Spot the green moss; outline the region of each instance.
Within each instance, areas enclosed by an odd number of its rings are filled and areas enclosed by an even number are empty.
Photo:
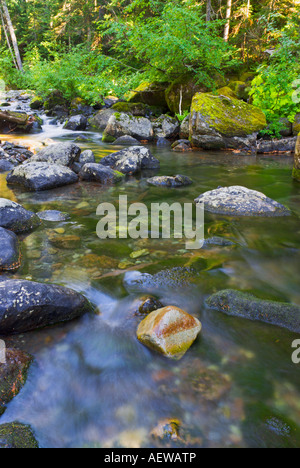
[[[263,130],[267,125],[266,117],[261,110],[253,106],[238,100],[222,96],[214,96],[210,94],[199,93],[194,96],[191,109],[192,114],[199,113],[206,123],[224,136],[229,137],[245,137],[250,134]]]
[[[17,422],[6,424],[0,426],[0,448],[9,448],[30,449],[34,448],[35,449],[39,448],[38,443],[35,438],[32,430],[30,427]]]
[[[116,139],[116,138],[112,136],[105,132],[104,132],[102,137],[102,141],[105,143],[113,143]]]
[[[139,102],[152,106],[156,106],[161,107],[166,110],[167,104],[165,96],[165,91],[169,83],[160,83],[156,82],[152,83],[148,82],[142,82],[137,89],[126,96],[127,100],[134,103]]]
[[[133,115],[137,115],[144,116],[147,112],[148,107],[147,105],[142,103],[124,102],[119,102],[112,106],[112,109],[120,113],[132,113]]]
[[[41,97],[37,96],[33,98],[30,104],[30,108],[33,110],[38,110],[42,108],[44,104],[43,99]]]
[[[249,89],[248,85],[244,82],[240,81],[231,81],[228,86],[234,93],[237,97],[239,99],[241,99],[247,101],[249,97]]]
[[[300,169],[294,168],[293,167],[293,171],[292,175],[294,179],[300,182]]]
[[[230,88],[227,85],[226,87],[220,88],[220,89],[216,91],[216,95],[222,96],[226,96],[227,97],[236,99],[238,98],[234,91]]]

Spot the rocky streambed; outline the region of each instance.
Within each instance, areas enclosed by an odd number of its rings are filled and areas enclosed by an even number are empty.
[[[44,124],[42,134],[2,137],[5,165],[0,176],[0,220],[2,253],[0,264],[0,336],[8,348],[6,365],[0,363],[0,446],[61,447],[230,447],[299,446],[300,437],[299,388],[298,368],[292,361],[292,344],[299,336],[299,200],[299,186],[290,179],[293,160],[289,154],[264,156],[223,152],[174,151],[166,142],[143,144],[137,132],[112,144],[103,142],[101,133],[85,129],[83,120],[69,119],[67,126]],[[102,202],[118,204],[120,195],[128,195],[128,202],[156,203],[161,202],[202,203],[206,206],[205,244],[202,250],[187,251],[184,239],[120,239],[101,240],[96,236],[97,206]],[[149,129],[167,141],[165,131],[173,138],[178,130],[161,120]]]

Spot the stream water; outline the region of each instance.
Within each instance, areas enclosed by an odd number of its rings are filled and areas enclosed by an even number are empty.
[[[298,337],[282,328],[225,316],[207,309],[204,300],[212,293],[230,287],[255,293],[259,297],[300,304],[299,272],[300,256],[300,186],[291,180],[292,157],[288,155],[258,157],[252,156],[236,156],[230,153],[174,153],[168,148],[153,147],[152,151],[161,163],[160,175],[184,174],[192,178],[195,184],[183,189],[165,189],[148,186],[143,178],[132,178],[115,187],[103,187],[93,183],[82,183],[42,193],[30,193],[6,187],[6,174],[0,174],[0,195],[18,202],[34,212],[53,209],[69,213],[70,220],[63,223],[46,224],[23,239],[23,264],[15,277],[65,285],[84,293],[98,307],[98,315],[85,317],[75,322],[10,338],[8,344],[30,352],[35,359],[25,387],[10,404],[0,423],[18,420],[32,426],[42,447],[158,447],[166,445],[151,436],[151,432],[163,418],[176,418],[182,422],[182,437],[188,447],[300,447],[300,391],[299,366],[292,363],[292,342]],[[102,241],[96,237],[96,207],[103,201],[117,204],[120,194],[127,194],[130,202],[141,201],[148,206],[153,202],[192,202],[199,194],[219,186],[240,185],[260,191],[293,209],[293,217],[281,219],[261,218],[246,219],[206,215],[206,236],[223,236],[235,242],[237,246],[186,252],[184,241],[174,240]],[[160,273],[155,283],[147,291],[155,294],[165,304],[178,306],[199,317],[203,326],[201,336],[180,362],[173,362],[150,351],[137,341],[135,332],[140,319],[132,315],[133,303],[142,291],[125,289],[119,263],[133,262],[132,267],[151,274]],[[0,136],[2,142],[9,139],[37,146],[44,140],[65,141],[74,140],[77,135],[46,122],[42,133],[34,135]],[[118,148],[103,144],[99,133],[88,132],[89,142],[78,145],[85,149],[92,149],[98,159]],[[76,237],[77,241],[70,249],[57,248],[48,240],[56,228],[62,228],[65,235]],[[149,250],[150,256],[135,260],[130,259],[130,253],[140,248]],[[177,268],[195,266],[195,272],[189,282]]]

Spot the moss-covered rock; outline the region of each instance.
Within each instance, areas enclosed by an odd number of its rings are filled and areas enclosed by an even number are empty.
[[[137,102],[146,104],[150,106],[155,106],[162,107],[164,111],[168,108],[165,96],[165,91],[169,83],[160,83],[156,82],[152,83],[148,82],[143,82],[137,89],[130,93],[127,97],[128,102],[138,103]]]
[[[254,321],[258,321],[282,327],[296,333],[300,333],[300,307],[292,304],[263,300],[252,295],[234,290],[225,290],[212,295],[207,301],[207,303],[210,308],[217,310],[231,316],[240,317]]]
[[[221,96],[225,96],[229,98],[238,99],[237,95],[235,93],[230,87],[226,86],[226,87],[221,88],[216,91],[216,95]]]
[[[16,422],[12,423],[6,424],[0,426],[0,448],[7,448],[11,449],[15,448],[20,449],[38,449],[39,445],[35,438],[32,430],[29,426]]]
[[[99,111],[99,112],[89,119],[89,124],[93,127],[100,131],[105,129],[108,124],[109,120],[117,111],[116,111],[112,109],[104,109]]]
[[[300,183],[300,132],[297,141],[295,150],[294,163],[293,174],[293,178],[299,181]]]
[[[0,364],[0,415],[4,412],[8,403],[19,393],[26,381],[27,375],[28,370],[32,361],[32,357],[25,353],[17,350],[11,349],[6,349],[6,364]]]
[[[44,106],[46,110],[52,110],[57,106],[68,107],[69,103],[64,97],[61,91],[57,90],[52,90],[48,95],[44,103]]]
[[[216,96],[209,94],[199,93],[194,96],[191,108],[190,129],[190,137],[193,145],[205,149],[220,149],[241,147],[239,146],[244,143],[239,140],[262,130],[267,126],[266,118],[263,112],[259,109],[242,101],[222,96]]]
[[[121,113],[130,114],[134,116],[140,116],[144,117],[148,116],[155,115],[159,113],[160,109],[143,103],[125,102],[118,102],[112,106],[112,110],[117,111],[115,112]]]
[[[203,86],[197,84],[191,79],[179,79],[170,84],[170,85],[166,90],[165,95],[169,110],[174,114],[178,114],[180,111],[180,96],[182,90],[182,112],[189,111],[190,109],[193,97],[197,93],[201,92],[205,92],[208,90]]]
[[[300,113],[296,115],[293,125],[293,134],[294,136],[298,136],[300,133]]]
[[[37,96],[33,98],[30,104],[30,108],[33,110],[38,110],[42,109],[44,105],[44,101],[41,97]]]
[[[238,99],[246,101],[249,99],[249,89],[250,89],[248,84],[242,81],[233,81],[229,83],[228,86],[234,93],[237,97]]]

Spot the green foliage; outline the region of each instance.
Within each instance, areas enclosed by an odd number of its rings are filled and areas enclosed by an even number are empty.
[[[176,116],[180,123],[184,121],[187,116],[189,115],[189,111],[184,111],[184,113],[182,114],[176,114]]]

